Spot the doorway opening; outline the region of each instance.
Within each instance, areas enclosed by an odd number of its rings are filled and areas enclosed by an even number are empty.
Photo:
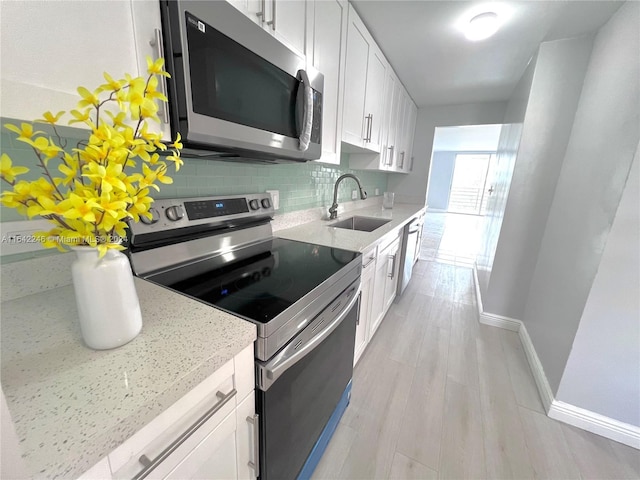
[[[452,213],[462,213],[480,215],[485,215],[488,196],[493,192],[491,185],[487,185],[490,170],[495,161],[496,153],[458,153],[455,157],[453,174],[449,194],[447,212]]]
[[[502,125],[479,125],[469,126],[436,127],[427,188],[427,213],[425,219],[424,241],[419,258],[463,265],[473,265],[480,249],[484,223],[484,216],[495,190],[494,179],[497,162],[498,144]]]

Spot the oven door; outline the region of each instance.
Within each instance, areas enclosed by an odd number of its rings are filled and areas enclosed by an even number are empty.
[[[163,21],[167,54],[167,69],[172,76],[170,86],[170,99],[172,124],[181,134],[187,145],[237,152],[251,156],[251,152],[294,160],[307,160],[321,158],[321,140],[323,76],[313,69],[307,69],[305,59],[287,48],[225,1],[199,1],[182,0],[162,2]]]
[[[262,480],[293,479],[299,476],[304,467],[305,475],[316,467],[307,463],[317,462],[333,430],[325,428],[329,422],[334,426],[343,410],[339,410],[338,405],[343,409],[348,401],[347,387],[352,379],[356,323],[358,319],[360,278],[347,289],[279,353],[268,362],[257,362],[259,390],[257,394],[257,407],[260,417],[260,475]]]

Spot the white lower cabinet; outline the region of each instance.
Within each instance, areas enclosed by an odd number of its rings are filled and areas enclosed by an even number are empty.
[[[249,479],[257,477],[258,427],[255,410],[253,345],[250,345],[133,435],[79,478],[100,478],[129,479],[142,475],[145,479]]]
[[[372,304],[374,289],[376,254],[377,248],[375,247],[362,255],[363,260],[361,280],[361,288],[360,309],[358,323],[356,327],[356,332],[354,356],[354,366],[364,351],[369,341],[369,327],[371,319]]]
[[[361,297],[359,322],[356,328],[356,336],[354,356],[354,365],[356,364],[380,325],[395,298],[400,264],[399,260],[402,228],[397,231],[387,235],[375,246],[363,254],[363,264],[361,280]]]
[[[399,264],[400,236],[396,235],[390,240],[384,241],[379,248],[379,251],[376,263],[374,294],[371,316],[372,322],[370,328],[370,338],[374,335],[381,322],[392,303],[396,294],[397,280],[399,268]]]

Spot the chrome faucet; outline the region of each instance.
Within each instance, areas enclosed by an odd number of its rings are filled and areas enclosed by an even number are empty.
[[[329,219],[331,220],[337,218],[337,212],[338,206],[337,199],[338,191],[338,187],[341,181],[346,178],[353,178],[356,182],[358,186],[360,193],[360,198],[363,200],[367,198],[367,193],[363,189],[358,178],[352,174],[344,174],[337,179],[334,188],[334,192],[333,203],[329,210]]]

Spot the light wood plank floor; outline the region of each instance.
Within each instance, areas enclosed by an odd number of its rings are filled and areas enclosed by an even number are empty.
[[[352,399],[314,475],[314,479],[464,479],[468,478],[607,479],[640,479],[640,451],[552,420],[545,415],[525,356],[516,333],[478,324],[471,270],[467,267],[421,260],[416,266],[414,278],[401,299],[393,305],[354,371]]]

